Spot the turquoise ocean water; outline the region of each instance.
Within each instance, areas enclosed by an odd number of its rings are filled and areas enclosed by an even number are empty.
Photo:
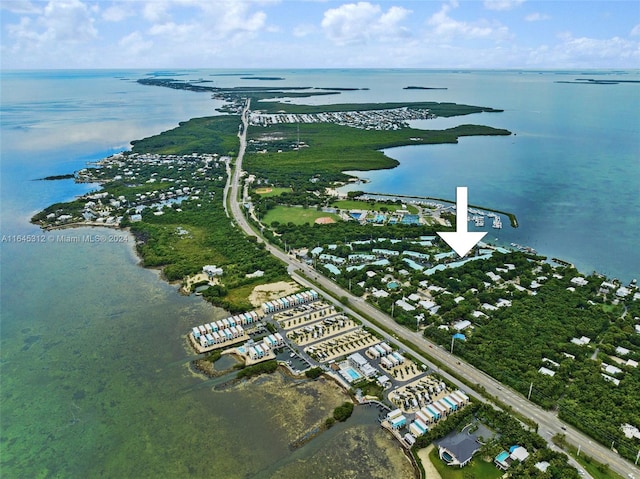
[[[63,243],[27,244],[6,240],[0,245],[1,355],[0,473],[8,477],[303,477],[306,467],[326,463],[326,472],[339,478],[354,470],[370,475],[355,451],[372,438],[368,451],[392,448],[367,412],[361,410],[352,422],[322,441],[362,438],[360,446],[342,444],[345,454],[334,459],[323,441],[292,452],[272,403],[279,401],[267,382],[249,394],[246,390],[214,391],[186,367],[191,355],[182,336],[191,326],[226,314],[194,298],[182,297],[155,272],[138,267],[131,240],[118,244]],[[639,79],[638,72],[461,72],[317,70],[258,72],[286,78],[279,85],[370,88],[329,96],[299,100],[308,103],[383,101],[448,101],[501,108],[506,112],[416,123],[420,128],[443,128],[470,121],[508,129],[517,134],[510,137],[464,138],[459,144],[398,148],[386,152],[402,164],[391,172],[363,172],[372,182],[362,186],[369,191],[453,198],[456,186],[468,186],[470,202],[517,213],[521,227],[490,232],[494,241],[527,244],[545,254],[569,260],[588,273],[593,269],[628,281],[640,273],[640,255],[636,239],[640,233],[640,84],[592,85],[555,83],[582,77]],[[219,104],[206,95],[138,85],[131,80],[148,75],[147,71],[87,71],[81,72],[2,72],[0,234],[10,236],[40,232],[27,221],[38,209],[94,188],[69,181],[32,181],[45,176],[71,172],[126,146],[130,140],[158,133],[192,117],[210,115]],[[187,79],[212,78],[220,86],[262,84],[229,76],[210,77],[208,70],[173,73]],[[409,85],[448,88],[444,90],[402,90]],[[68,232],[74,236],[96,231],[82,229]]]
[[[38,72],[2,73],[1,230],[4,239],[0,246],[0,352],[0,476],[10,478],[166,478],[201,477],[229,478],[308,477],[314,475],[340,477],[410,477],[411,468],[390,438],[377,426],[375,410],[359,409],[352,419],[293,452],[289,446],[316,422],[323,419],[345,398],[331,388],[295,383],[275,375],[219,392],[212,389],[219,381],[206,381],[193,375],[188,365],[194,354],[185,343],[185,332],[195,325],[227,315],[197,298],[178,295],[177,288],[162,281],[157,271],[139,268],[131,239],[123,232],[107,231],[125,239],[120,243],[17,242],[13,236],[41,233],[28,222],[32,214],[50,204],[70,199],[96,187],[68,181],[33,181],[44,176],[71,172],[126,146],[130,140],[156,134],[190,118],[214,114],[217,103],[207,95],[142,86],[129,79],[143,77],[147,72]],[[51,234],[77,238],[103,231],[83,228]]]
[[[637,247],[640,229],[640,83],[622,83],[614,85],[558,83],[582,78],[640,80],[638,73],[572,72],[487,72],[466,74],[442,72],[425,76],[420,85],[446,87],[446,91],[426,91],[421,97],[429,100],[458,102],[504,109],[503,113],[485,113],[448,119],[413,121],[413,127],[440,129],[464,123],[478,123],[510,130],[515,134],[509,137],[478,137],[461,139],[459,144],[394,148],[385,153],[401,162],[391,175],[386,172],[355,173],[369,179],[372,183],[352,187],[368,191],[449,198],[454,199],[456,186],[468,186],[470,203],[516,213],[520,225],[518,229],[490,230],[486,240],[506,246],[513,242],[533,247],[542,254],[570,261],[586,274],[596,271],[627,282],[640,276],[640,251]]]

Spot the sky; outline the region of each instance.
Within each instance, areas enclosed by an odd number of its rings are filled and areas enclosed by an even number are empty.
[[[420,0],[339,1],[327,0],[56,0],[48,1],[0,0],[1,49],[0,65],[2,69],[176,68],[453,68],[582,69],[591,68],[640,69],[640,0],[579,0],[557,1],[502,0],[442,1]]]

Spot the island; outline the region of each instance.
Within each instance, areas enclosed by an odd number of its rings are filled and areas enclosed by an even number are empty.
[[[244,77],[240,77],[240,79],[249,80],[270,81],[276,81],[283,80],[286,78],[280,77],[270,77],[250,76],[242,76]]]
[[[432,199],[337,192],[337,186],[357,180],[342,171],[393,168],[397,163],[380,150],[396,145],[454,143],[463,135],[509,136],[511,132],[479,125],[463,125],[445,130],[417,130],[406,126],[409,119],[500,112],[490,108],[431,102],[309,106],[257,101],[282,92],[252,88],[215,91],[228,99],[229,114],[190,120],[162,134],[132,142],[132,149],[109,157],[73,174],[76,181],[99,183],[102,187],[71,202],[52,205],[31,219],[46,230],[82,225],[130,228],[144,266],[159,267],[167,280],[179,283],[184,294],[197,294],[230,312],[226,322],[197,325],[184,333],[198,353],[235,347],[237,356],[259,363],[275,359],[292,374],[321,371],[350,390],[356,403],[378,402],[386,410],[384,425],[418,462],[419,451],[435,440],[449,463],[472,461],[451,456],[449,432],[469,420],[474,427],[502,431],[501,437],[493,436],[484,452],[495,458],[496,467],[523,472],[541,462],[555,462],[564,477],[578,477],[564,455],[548,450],[545,438],[536,434],[539,425],[554,434],[555,442],[571,451],[558,418],[607,445],[614,436],[620,456],[633,460],[635,451],[625,432],[637,422],[640,347],[636,344],[640,298],[636,283],[625,285],[597,274],[583,275],[568,264],[553,265],[527,247],[502,248],[482,242],[465,258],[458,258],[435,234],[456,224],[452,204]],[[289,295],[269,298],[257,308],[248,298],[258,286],[294,280],[295,288]],[[502,227],[502,213],[477,206],[468,220],[483,227]],[[211,88],[173,80],[142,79],[147,84],[212,92]],[[475,402],[490,399],[505,411],[514,408],[525,428],[512,417]],[[522,395],[502,395],[500,382]],[[262,316],[262,326],[254,326],[253,313]],[[509,460],[514,445],[525,449]],[[332,417],[346,419],[346,406]],[[319,297],[301,301],[311,289]],[[299,367],[288,367],[291,360],[300,359]],[[477,375],[477,368],[496,379]]]
[[[69,173],[67,174],[57,175],[45,176],[47,177],[36,179],[39,181],[52,181],[68,179],[74,179],[75,175],[73,173]]]
[[[446,90],[449,88],[443,87],[431,87],[413,86],[408,86],[403,88],[403,89],[408,90]]]

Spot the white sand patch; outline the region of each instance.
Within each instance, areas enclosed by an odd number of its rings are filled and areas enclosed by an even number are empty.
[[[430,479],[442,479],[440,475],[430,459],[429,455],[434,447],[433,443],[426,448],[418,450],[417,454],[423,465],[425,472],[425,476]]]
[[[218,284],[219,282],[217,278],[209,279],[209,276],[205,273],[199,273],[193,276],[187,277],[183,284],[182,288],[182,292],[186,294],[190,294],[192,285],[206,281],[211,285]]]
[[[272,283],[256,286],[253,290],[249,297],[249,300],[253,306],[258,307],[264,302],[290,295],[298,291],[300,287],[298,284],[292,281],[286,282],[282,281],[280,282]]]

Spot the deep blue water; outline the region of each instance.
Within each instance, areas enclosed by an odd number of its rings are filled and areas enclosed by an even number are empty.
[[[482,124],[510,130],[515,134],[509,137],[483,137],[463,138],[456,145],[411,146],[387,150],[386,154],[400,161],[400,165],[390,173],[386,171],[354,173],[370,180],[369,184],[347,187],[375,192],[438,197],[454,199],[456,186],[468,186],[470,203],[516,213],[520,226],[517,230],[507,227],[499,231],[490,229],[486,240],[501,244],[517,243],[534,247],[542,254],[567,260],[586,273],[595,271],[627,281],[640,276],[640,250],[637,246],[640,235],[640,90],[640,84],[596,85],[570,84],[557,82],[589,77],[588,73],[559,74],[552,72],[543,73],[487,72],[457,74],[440,72],[425,74],[414,84],[449,88],[414,93],[416,99],[458,102],[504,109],[503,113],[485,113],[446,119],[412,121],[412,126],[425,129],[443,129],[466,123]],[[640,76],[636,73],[626,75],[618,74],[604,75],[609,78],[638,80]],[[398,86],[411,80],[394,78]]]

